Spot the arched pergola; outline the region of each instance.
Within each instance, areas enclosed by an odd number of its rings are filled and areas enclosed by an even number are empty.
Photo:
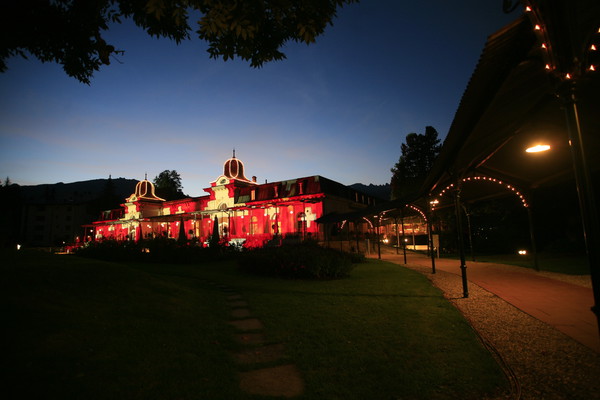
[[[329,227],[333,224],[339,224],[341,232],[346,228],[347,236],[347,241],[350,242],[349,225],[354,224],[356,233],[358,225],[364,225],[367,231],[371,232],[375,242],[368,241],[367,246],[371,245],[377,247],[378,258],[381,258],[381,241],[382,229],[387,229],[389,225],[395,226],[396,246],[397,253],[402,246],[404,257],[404,262],[406,265],[406,247],[403,239],[400,243],[400,237],[399,233],[401,230],[404,239],[404,217],[417,216],[423,219],[426,226],[427,244],[427,249],[432,256],[432,270],[435,274],[435,259],[433,249],[431,227],[430,221],[427,216],[426,207],[414,201],[402,200],[396,200],[383,203],[356,211],[347,213],[332,213],[317,220],[316,222],[325,226],[325,232],[330,231]],[[359,235],[355,235],[356,245],[356,251],[360,251]],[[366,252],[369,253],[370,249],[366,247]]]
[[[590,268],[595,302],[593,309],[599,319],[600,289],[600,227],[594,189],[600,175],[600,81],[600,3],[596,0],[579,0],[568,2],[557,0],[523,1],[523,13],[516,21],[489,37],[478,64],[465,91],[439,156],[421,191],[427,197],[452,197],[458,225],[462,224],[460,208],[464,200],[474,201],[492,196],[517,195],[528,213],[535,205],[531,198],[537,190],[552,188],[569,181],[577,188],[586,248]],[[467,297],[464,246],[459,246],[465,293]],[[495,190],[490,190],[490,183],[495,184]]]

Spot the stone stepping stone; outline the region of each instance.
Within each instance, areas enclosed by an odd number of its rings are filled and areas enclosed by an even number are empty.
[[[272,344],[248,349],[238,353],[232,354],[238,363],[243,364],[255,364],[272,362],[280,360],[284,357],[284,348],[283,344]]]
[[[236,308],[231,311],[231,316],[232,318],[236,318],[238,319],[251,317],[251,313],[249,309],[243,308]]]
[[[298,396],[302,394],[304,389],[304,383],[297,369],[293,364],[273,367],[244,372],[240,373],[240,386],[243,391],[250,394],[265,396],[276,396],[289,398]]]
[[[258,345],[263,344],[267,341],[263,333],[243,333],[241,334],[236,334],[235,337],[236,341],[241,344],[248,345]]]
[[[232,301],[228,304],[233,308],[244,308],[248,307],[248,303],[246,301],[240,300],[236,300],[238,301]]]
[[[229,324],[233,326],[238,330],[241,331],[246,331],[259,330],[263,329],[263,326],[259,319],[253,318],[248,318],[250,319],[245,319],[230,321]]]

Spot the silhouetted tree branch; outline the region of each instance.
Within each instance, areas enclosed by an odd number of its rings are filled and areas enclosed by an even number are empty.
[[[151,36],[169,38],[178,43],[189,38],[194,25],[197,37],[209,43],[208,52],[211,58],[233,59],[237,57],[250,62],[251,67],[260,67],[266,62],[285,59],[285,54],[279,50],[288,41],[312,43],[335,18],[337,8],[357,0],[183,0],[3,0],[0,4],[0,71],[6,71],[8,58],[17,55],[25,57],[31,55],[44,62],[56,62],[62,65],[66,73],[84,83],[89,84],[94,72],[104,65],[110,64],[111,55],[121,52],[103,38],[112,23],[121,23],[122,19],[130,18]],[[201,16],[197,21],[197,11]]]

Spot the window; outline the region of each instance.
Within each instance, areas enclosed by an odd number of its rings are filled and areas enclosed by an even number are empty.
[[[250,230],[250,234],[257,234],[258,232],[258,220],[257,216],[252,216],[251,219]]]
[[[297,233],[304,233],[306,230],[306,214],[303,212],[301,212],[297,214]]]

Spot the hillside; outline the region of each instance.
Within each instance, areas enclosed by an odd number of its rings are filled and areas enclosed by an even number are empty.
[[[45,184],[26,186],[20,186],[19,189],[22,201],[26,203],[82,203],[92,201],[102,195],[107,185],[108,179],[95,179],[91,180],[68,183]],[[123,178],[111,179],[114,187],[114,194],[116,198],[123,200],[134,192],[138,180]]]

